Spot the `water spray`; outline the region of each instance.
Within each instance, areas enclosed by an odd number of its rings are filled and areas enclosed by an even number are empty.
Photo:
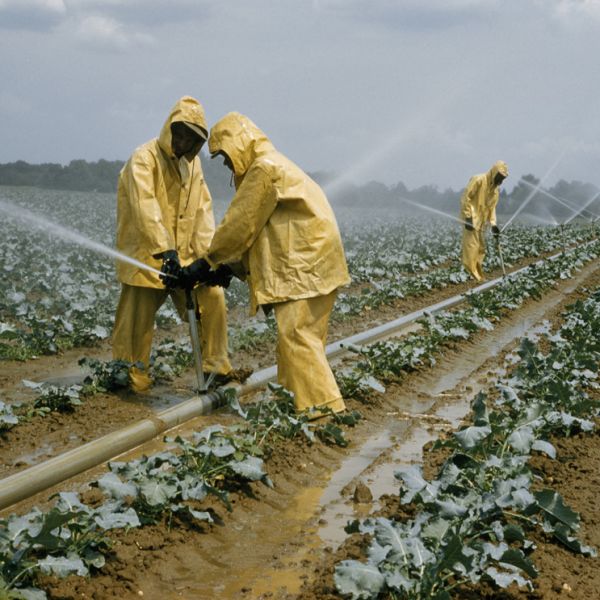
[[[53,222],[45,217],[29,211],[19,206],[0,199],[0,212],[4,213],[11,219],[22,222],[25,222],[34,226],[45,233],[49,233],[64,240],[68,240],[97,253],[102,254],[133,265],[139,268],[156,274],[161,275],[160,271],[144,263],[117,251],[101,243],[90,239],[75,231]]]
[[[574,216],[582,212],[586,212],[593,217],[598,216],[583,208],[578,210],[564,200],[560,198],[541,188],[540,185],[536,186],[533,184],[521,178],[521,181],[531,187],[535,188],[535,190],[540,192],[556,202],[560,204],[576,214]]]
[[[566,154],[566,150],[565,150],[548,170],[544,175],[540,181],[537,187],[535,187],[526,199],[517,209],[510,218],[501,229],[501,232],[503,232],[532,199],[535,195],[539,187],[542,183],[554,170],[562,160]],[[521,179],[522,182],[526,180]]]
[[[564,222],[564,226],[569,223],[580,214],[600,196],[600,190],[590,199],[575,213]],[[596,221],[598,217],[596,216],[590,219],[592,225]]]
[[[438,209],[433,208],[426,205],[420,204],[406,198],[401,197],[397,197],[397,199],[404,203],[414,206],[423,210],[431,212],[437,215],[443,216],[447,218],[458,222],[463,225],[467,224],[465,221],[455,216],[445,212]]]

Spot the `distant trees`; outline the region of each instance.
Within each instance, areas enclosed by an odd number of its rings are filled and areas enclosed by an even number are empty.
[[[66,166],[53,163],[47,163],[35,165],[22,161],[0,165],[0,185],[31,186],[43,188],[79,191],[91,191],[110,192],[116,190],[116,184],[119,172],[123,165],[123,161],[112,161],[100,160],[96,162],[88,162],[84,160],[73,160]]]
[[[108,161],[102,159],[96,162],[90,162],[80,159],[75,159],[65,166],[53,163],[31,164],[21,160],[12,163],[0,164],[0,185],[23,186],[31,186],[49,189],[56,189],[82,191],[116,192],[119,173],[125,161]],[[232,195],[234,190],[229,185],[230,178],[229,173],[219,161],[212,161],[206,156],[202,156],[202,162],[204,174],[212,194],[216,198],[229,199]]]
[[[64,166],[59,164],[47,163],[34,165],[21,161],[0,165],[0,185],[27,186],[78,191],[116,192],[118,176],[124,162],[101,160],[93,162],[77,159]],[[416,209],[402,200],[407,199],[418,204],[424,204],[450,214],[458,215],[462,190],[456,191],[450,188],[441,191],[434,185],[426,185],[410,190],[401,181],[391,187],[376,181],[370,181],[360,186],[349,184],[328,194],[331,203],[336,207],[369,209],[376,208],[399,210],[414,213]],[[500,218],[513,214],[526,201],[527,205],[525,212],[536,215],[542,220],[562,222],[574,213],[568,206],[581,207],[597,193],[598,188],[590,183],[559,181],[551,188],[542,187],[546,193],[535,189],[541,182],[534,174],[526,174],[519,179],[509,193],[502,187],[497,211]],[[212,160],[204,153],[202,159],[203,172],[215,203],[223,208],[236,191],[230,184],[230,174],[220,160]],[[336,180],[336,174],[328,171],[309,173],[327,192],[327,184]],[[588,209],[596,214],[600,213],[600,198]],[[555,196],[558,200],[552,199],[548,194]]]

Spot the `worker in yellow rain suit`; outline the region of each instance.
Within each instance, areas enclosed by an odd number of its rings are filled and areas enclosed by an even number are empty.
[[[482,266],[485,254],[485,228],[490,225],[495,236],[499,236],[500,232],[496,219],[496,207],[499,197],[499,187],[504,179],[508,176],[508,166],[502,161],[497,161],[487,173],[473,176],[470,180],[461,198],[461,218],[465,223],[462,245],[462,264],[477,281],[482,281],[484,277]]]
[[[207,253],[215,228],[211,197],[204,179],[198,154],[207,137],[207,125],[201,103],[186,95],[175,104],[158,137],[137,148],[120,173],[117,198],[117,247],[119,251],[158,270],[165,262],[184,266]],[[113,334],[113,358],[143,363],[144,369],[133,367],[129,370],[132,390],[139,392],[146,391],[152,383],[148,370],[156,312],[170,294],[182,318],[186,318],[184,290],[167,290],[157,275],[124,262],[117,262],[117,274],[122,286]],[[202,316],[199,334],[202,346],[204,371],[225,375],[232,369],[227,354],[227,332],[226,309],[222,287],[202,287],[194,290],[195,302]]]
[[[229,113],[211,128],[208,148],[213,156],[222,155],[226,166],[232,170],[235,179],[236,193],[212,240],[204,265],[214,268],[241,262],[250,290],[251,314],[255,314],[260,305],[265,311],[274,310],[278,331],[277,358],[279,383],[294,394],[296,411],[310,410],[310,416],[318,417],[326,407],[338,413],[346,408],[325,354],[325,348],[329,317],[339,288],[350,281],[339,230],[332,210],[322,189],[296,165],[277,151],[263,132],[248,118],[238,113]]]

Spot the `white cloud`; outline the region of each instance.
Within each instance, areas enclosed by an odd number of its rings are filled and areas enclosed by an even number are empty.
[[[52,12],[63,13],[67,10],[63,0],[0,0],[0,10],[6,9],[13,10],[17,9],[21,11],[24,11],[32,9],[47,11]]]
[[[87,15],[72,22],[69,27],[74,30],[75,37],[86,45],[123,50],[133,47],[151,44],[154,42],[154,38],[150,35],[129,30],[120,22],[112,18],[100,15]]]
[[[568,22],[585,20],[589,18],[600,19],[600,0],[535,0],[535,4],[541,8],[546,9],[550,6],[554,17]]]

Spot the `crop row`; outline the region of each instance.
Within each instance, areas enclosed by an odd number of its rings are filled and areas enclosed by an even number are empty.
[[[112,259],[86,251],[17,221],[0,222],[0,267],[6,275],[0,284],[0,358],[26,360],[34,356],[53,354],[65,349],[95,345],[110,336],[119,290]],[[363,292],[340,294],[334,314],[334,319],[361,312],[409,295],[416,295],[466,280],[467,276],[458,263],[460,235],[455,226],[417,218],[382,224],[363,224],[361,229],[350,227],[343,234],[353,281],[367,286]],[[113,245],[115,226],[114,198],[107,194],[61,192],[3,187],[2,194],[8,201],[76,230],[109,247]],[[503,238],[504,262],[511,264],[526,256],[533,256],[556,249],[567,235],[570,243],[582,242],[590,235],[589,230],[534,228],[511,228]],[[261,325],[254,322],[245,327],[231,326],[232,349],[256,343],[254,334]],[[247,304],[247,293],[244,283],[235,282],[227,292],[228,304],[234,306]],[[172,303],[166,303],[158,313],[159,326],[169,327],[180,322]],[[497,256],[490,249],[487,268],[497,267]]]
[[[354,365],[338,372],[337,378],[344,396],[364,397],[374,385],[381,387],[381,383],[374,382],[374,377],[386,380],[396,380],[406,373],[426,364],[433,365],[436,360],[435,356],[445,347],[458,340],[467,339],[477,331],[493,329],[493,323],[509,310],[515,310],[528,298],[537,298],[558,280],[571,277],[573,272],[600,255],[600,241],[594,241],[587,245],[578,247],[560,255],[555,259],[533,264],[523,271],[509,276],[491,290],[467,296],[467,307],[459,310],[445,311],[419,319],[424,330],[401,338],[388,340],[363,347],[351,347],[359,359]]]
[[[46,573],[62,577],[73,574],[82,576],[97,572],[105,563],[113,545],[110,530],[136,528],[161,521],[170,527],[176,521],[183,526],[213,521],[214,509],[203,509],[203,502],[212,497],[223,503],[228,510],[233,510],[229,498],[230,491],[241,489],[247,482],[261,481],[266,485],[272,485],[264,468],[264,458],[269,456],[275,441],[303,436],[311,443],[319,439],[326,443],[341,445],[348,444],[340,425],[354,425],[361,416],[357,413],[340,416],[332,414],[332,423],[316,424],[309,421],[309,415],[296,416],[292,395],[279,386],[271,385],[271,391],[262,401],[247,407],[240,406],[233,388],[226,391],[231,408],[243,419],[240,424],[229,427],[215,425],[193,434],[190,439],[179,437],[165,440],[169,446],[165,451],[125,463],[110,463],[108,472],[90,485],[103,493],[104,500],[93,505],[85,503],[76,492],[56,493],[54,505],[46,512],[36,508],[21,516],[14,514],[0,521],[0,597],[15,600],[41,600],[46,598],[45,592],[35,587],[37,579]]]
[[[449,265],[417,275],[396,277],[390,275],[393,271],[393,259],[386,266],[384,253],[378,258],[382,266],[371,271],[371,285],[362,289],[359,293],[340,293],[333,318],[360,314],[367,308],[374,309],[406,297],[417,296],[430,291],[444,288],[450,285],[468,281],[470,277],[458,261],[459,252],[458,247],[454,255],[454,261]],[[597,233],[594,229],[586,228],[567,227],[562,230],[558,228],[512,228],[502,239],[502,257],[506,267],[511,267],[527,257],[534,257],[553,252],[566,246],[580,244],[595,238]],[[488,272],[501,267],[500,257],[496,245],[488,239],[488,249],[484,263],[484,269]]]
[[[542,338],[523,338],[517,353],[507,358],[510,375],[498,381],[494,389],[477,395],[472,404],[472,419],[445,441],[437,442],[434,448],[443,448],[448,455],[434,480],[426,480],[418,466],[399,469],[395,474],[400,483],[401,502],[414,516],[408,520],[379,518],[353,523],[349,530],[371,535],[365,562],[350,560],[339,563],[335,570],[335,583],[340,594],[355,600],[386,598],[409,600],[449,600],[452,590],[461,585],[487,581],[504,588],[513,583],[531,588],[538,571],[529,556],[536,546],[529,536],[536,530],[553,537],[574,552],[595,556],[597,552],[577,539],[580,516],[566,505],[560,494],[537,483],[528,462],[532,452],[540,452],[551,458],[556,458],[556,448],[548,441],[551,436],[593,431],[594,425],[591,419],[600,412],[587,391],[599,388],[598,371],[600,363],[600,288],[587,299],[574,304],[565,315],[562,327],[553,335],[548,324]]]

